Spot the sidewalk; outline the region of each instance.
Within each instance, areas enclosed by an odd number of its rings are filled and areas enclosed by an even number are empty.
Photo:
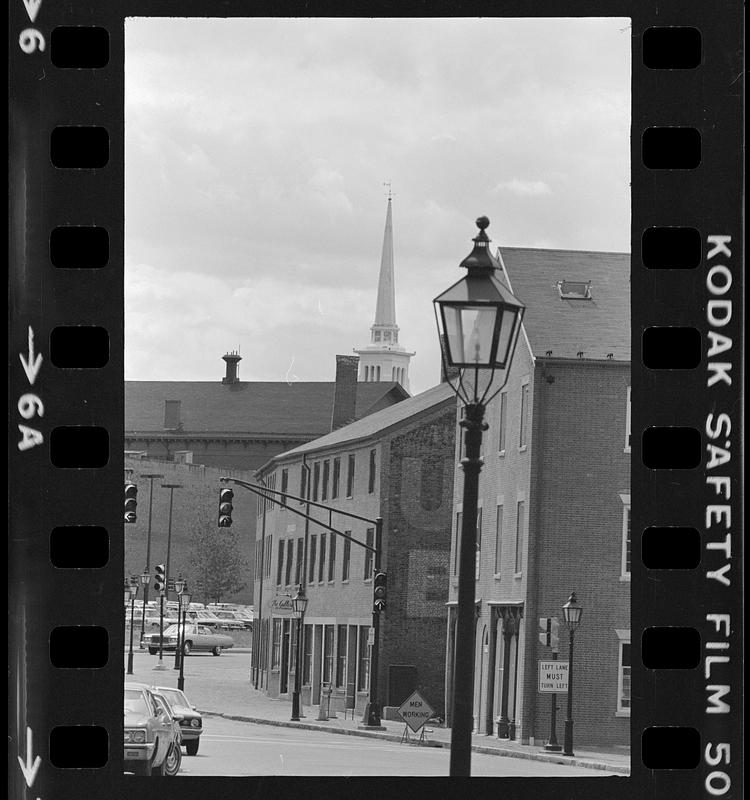
[[[252,723],[325,731],[333,734],[381,738],[386,740],[400,742],[405,728],[402,722],[384,720],[382,724],[386,731],[361,730],[362,720],[357,716],[352,720],[351,711],[346,719],[342,712],[337,712],[335,717],[327,720],[318,720],[319,706],[307,706],[302,709],[303,719],[299,722],[290,722],[291,706],[290,700],[270,698],[248,685],[240,697],[233,695],[231,705],[232,713],[221,712],[207,707],[198,708],[202,713]],[[569,757],[544,751],[543,744],[532,746],[475,733],[472,737],[472,750],[479,753],[499,755],[562,764],[567,764],[625,775],[630,775],[630,751],[615,748],[595,750],[575,748],[575,756]],[[425,742],[419,745],[416,741],[419,737],[409,732],[410,744],[417,746],[450,747],[450,729],[427,725],[425,732]]]

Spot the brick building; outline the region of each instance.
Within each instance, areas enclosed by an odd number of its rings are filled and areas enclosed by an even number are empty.
[[[215,493],[217,476],[231,470],[243,472],[247,478],[273,455],[314,439],[351,420],[360,418],[403,400],[409,393],[397,382],[364,383],[357,380],[358,360],[356,356],[336,356],[336,381],[320,382],[264,382],[240,381],[237,370],[240,355],[229,353],[224,356],[226,371],[222,380],[212,381],[125,381],[125,451],[130,457],[158,462],[140,472],[164,473],[176,469],[169,464],[194,465],[184,474],[204,475]],[[253,559],[255,515],[250,515],[243,557]],[[230,600],[252,603],[252,571],[248,571],[247,589]],[[126,566],[134,559],[139,573],[145,564],[139,549],[133,554],[126,546]],[[186,498],[176,492],[174,508],[175,521],[188,511],[181,506]],[[138,481],[140,504],[147,501],[149,481]],[[141,515],[129,538],[135,542],[140,536]],[[212,514],[217,501],[212,495],[208,505]]]
[[[379,696],[383,705],[399,704],[417,684],[437,711],[443,711],[444,647],[448,585],[456,400],[448,385],[441,385],[352,423],[314,441],[272,458],[256,476],[277,489],[373,520],[383,518],[381,568],[388,574],[388,602],[380,626]],[[331,707],[341,712],[347,705],[361,715],[368,696],[370,652],[368,635],[372,620],[374,560],[371,553],[312,523],[278,505],[260,500],[258,504],[255,608],[259,613],[261,634],[254,674],[257,685],[276,698],[293,692],[296,624],[288,612],[289,598],[302,583],[309,599],[304,621],[302,703],[319,704],[323,685],[330,684],[333,692]],[[330,525],[360,541],[374,545],[374,524],[332,513]],[[329,512],[311,507],[313,517],[329,522]],[[291,507],[305,511],[305,503],[290,499]]]
[[[630,506],[629,387],[630,383],[629,254],[501,248],[498,254],[508,284],[528,309],[506,386],[487,408],[480,482],[476,579],[475,730],[543,745],[550,733],[550,695],[538,693],[537,661],[551,658],[551,649],[539,643],[538,618],[559,617],[561,660],[566,660],[568,639],[561,608],[573,590],[584,609],[574,654],[574,712],[576,744],[629,745],[630,670]],[[460,527],[464,472],[458,468],[455,483],[450,592],[446,650],[446,707],[450,710],[457,593],[457,531]],[[558,695],[558,737],[561,742],[566,695]]]

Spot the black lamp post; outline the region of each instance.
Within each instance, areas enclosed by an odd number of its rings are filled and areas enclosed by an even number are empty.
[[[573,721],[572,714],[573,692],[573,663],[574,633],[580,623],[583,609],[578,603],[575,593],[571,593],[568,602],[563,605],[563,611],[564,619],[569,631],[569,658],[567,704],[567,716],[564,726],[564,742],[562,754],[568,756],[573,756]]]
[[[182,637],[178,639],[178,646],[180,654],[180,661],[178,681],[178,688],[181,692],[184,688],[184,645],[185,633],[186,613],[189,607],[191,600],[191,595],[187,588],[186,582],[180,595],[179,600],[180,608],[182,616]]]
[[[133,638],[134,616],[134,604],[136,596],[138,592],[138,578],[131,577],[129,581],[125,584],[125,600],[130,600],[131,607],[130,610],[130,634],[128,658],[127,670],[127,674],[133,675]]]
[[[300,721],[301,662],[303,619],[308,601],[305,593],[304,586],[300,584],[296,593],[292,600],[292,607],[296,622],[297,635],[296,639],[295,670],[294,688],[292,696],[292,710],[291,721]]]
[[[450,763],[450,776],[471,776],[471,738],[473,727],[473,690],[474,686],[476,529],[482,432],[488,427],[484,420],[485,408],[504,386],[509,372],[525,308],[505,284],[501,264],[489,251],[489,239],[485,231],[489,224],[487,216],[475,220],[480,233],[474,238],[474,249],[460,264],[468,273],[434,300],[436,316],[446,377],[457,396],[465,405],[460,426],[465,429],[465,456],[460,463],[464,471],[463,518],[459,542],[459,565]],[[496,376],[501,379],[497,388],[490,394]],[[451,382],[451,372],[457,372],[456,383]]]
[[[177,643],[175,650],[174,669],[179,669],[181,661],[180,641],[181,643],[180,634],[181,627],[180,624],[181,619],[184,615],[182,613],[182,596],[187,584],[180,573],[175,581],[175,588],[178,598],[177,631]]]

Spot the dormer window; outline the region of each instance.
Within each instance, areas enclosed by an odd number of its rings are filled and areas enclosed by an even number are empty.
[[[591,290],[591,281],[575,281],[563,280],[557,282],[557,286],[561,299],[572,300],[588,300],[592,299]]]

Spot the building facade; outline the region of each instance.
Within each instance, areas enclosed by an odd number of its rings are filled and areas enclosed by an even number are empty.
[[[506,282],[527,308],[516,352],[505,386],[487,407],[477,526],[475,671],[474,719],[476,731],[542,745],[550,736],[550,695],[538,692],[538,661],[554,658],[552,649],[539,641],[539,618],[557,618],[559,625],[558,659],[568,660],[568,639],[561,608],[573,591],[584,609],[582,623],[575,634],[574,677],[575,742],[614,746],[629,746],[630,674],[630,502],[629,395],[630,376],[629,255],[621,254],[503,248],[498,254]],[[450,710],[454,655],[457,584],[457,539],[462,513],[463,471],[456,469],[449,606],[446,648],[446,707]],[[558,735],[561,742],[564,712],[558,715]],[[558,707],[565,709],[565,694],[557,695]],[[457,442],[456,461],[460,459],[461,442]]]
[[[382,518],[380,567],[388,576],[387,606],[380,623],[378,690],[382,705],[399,705],[414,688],[420,688],[436,710],[442,713],[444,676],[443,637],[446,624],[456,401],[447,384],[441,385],[272,459],[257,474],[258,482],[274,482],[278,489],[333,509],[310,507],[310,514],[356,540],[350,541],[293,513],[292,509],[306,511],[306,502],[290,498],[289,510],[269,501],[259,500],[257,521],[255,601],[260,633],[254,666],[255,684],[276,698],[293,692],[295,670],[296,624],[289,612],[289,600],[301,584],[309,600],[303,623],[301,687],[303,704],[318,704],[326,691],[331,689],[331,709],[361,714],[369,696],[374,556],[355,542],[376,546],[376,518]],[[353,519],[336,512],[348,512],[366,519]]]

